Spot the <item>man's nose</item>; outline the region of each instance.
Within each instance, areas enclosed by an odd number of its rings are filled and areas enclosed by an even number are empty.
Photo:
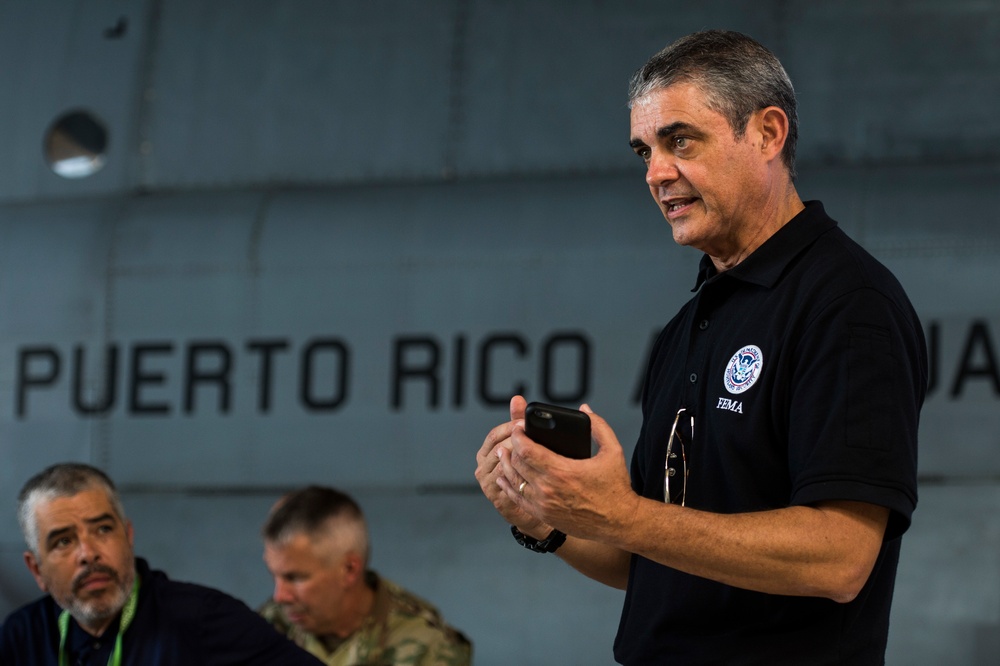
[[[80,537],[77,552],[80,563],[94,563],[100,559],[100,552],[95,543],[93,538],[88,535],[84,535]]]
[[[291,603],[294,599],[290,585],[280,579],[275,578],[274,597],[274,601],[278,603]]]
[[[647,168],[646,180],[649,187],[655,187],[676,181],[679,177],[679,172],[677,168],[676,157],[666,151],[654,151],[650,158]]]

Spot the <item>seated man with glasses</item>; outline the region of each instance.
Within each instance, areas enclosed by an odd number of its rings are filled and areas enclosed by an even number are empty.
[[[631,147],[646,166],[646,183],[678,243],[703,252],[694,295],[663,329],[652,351],[645,377],[641,431],[629,466],[612,428],[587,407],[598,452],[588,460],[563,459],[526,437],[523,428],[525,400],[517,395],[510,404],[511,421],[491,430],[477,455],[476,480],[523,545],[540,552],[552,552],[589,577],[627,591],[613,655],[622,664],[883,664],[899,546],[916,504],[917,424],[927,385],[927,356],[921,325],[903,289],[889,271],[839,229],[818,201],[802,202],[795,188],[796,101],[791,83],[776,56],[755,41],[736,32],[710,31],[684,37],[654,56],[634,76],[630,87]]]

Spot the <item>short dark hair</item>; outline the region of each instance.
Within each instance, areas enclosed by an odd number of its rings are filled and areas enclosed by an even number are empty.
[[[337,489],[315,485],[311,485],[285,494],[273,507],[262,528],[262,536],[266,542],[280,543],[295,534],[303,533],[314,539],[327,538],[338,541],[347,540],[350,547],[357,550],[367,563],[369,549],[367,528],[361,508],[353,498]]]
[[[742,137],[752,113],[774,105],[783,110],[789,121],[788,134],[782,152],[782,159],[792,179],[796,177],[795,160],[798,132],[797,102],[791,81],[777,57],[768,49],[747,35],[733,31],[709,30],[682,37],[651,57],[632,77],[629,87],[629,109],[643,96],[682,81],[696,85],[706,96],[709,106],[726,117],[737,139]]]
[[[96,487],[104,490],[116,515],[123,524],[127,522],[125,511],[116,487],[108,475],[96,467],[83,463],[58,463],[46,468],[29,479],[22,488],[18,496],[18,521],[27,546],[32,553],[38,556],[38,536],[35,518],[35,508],[40,500],[61,497],[71,497],[83,491]]]

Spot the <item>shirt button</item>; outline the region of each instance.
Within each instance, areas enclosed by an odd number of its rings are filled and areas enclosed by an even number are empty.
[[[689,377],[690,382],[692,383],[696,383],[698,379],[698,377],[697,373],[691,373]]]
[[[698,325],[700,330],[706,330],[709,326],[709,322],[707,319],[705,320],[700,321]]]

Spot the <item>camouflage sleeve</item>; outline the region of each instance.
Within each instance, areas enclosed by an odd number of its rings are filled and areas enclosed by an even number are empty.
[[[443,640],[427,646],[428,650],[423,660],[419,662],[421,666],[470,666],[472,661],[472,645],[462,634],[456,636],[441,635]]]
[[[383,656],[385,663],[394,666],[471,666],[471,644],[464,636],[457,632],[443,631],[426,626],[395,633],[390,644],[384,647]]]
[[[472,646],[470,640],[461,632],[447,624],[434,606],[390,581],[382,578],[382,585],[392,598],[393,608],[388,621],[385,656],[387,662],[395,666],[470,666],[472,659]]]

